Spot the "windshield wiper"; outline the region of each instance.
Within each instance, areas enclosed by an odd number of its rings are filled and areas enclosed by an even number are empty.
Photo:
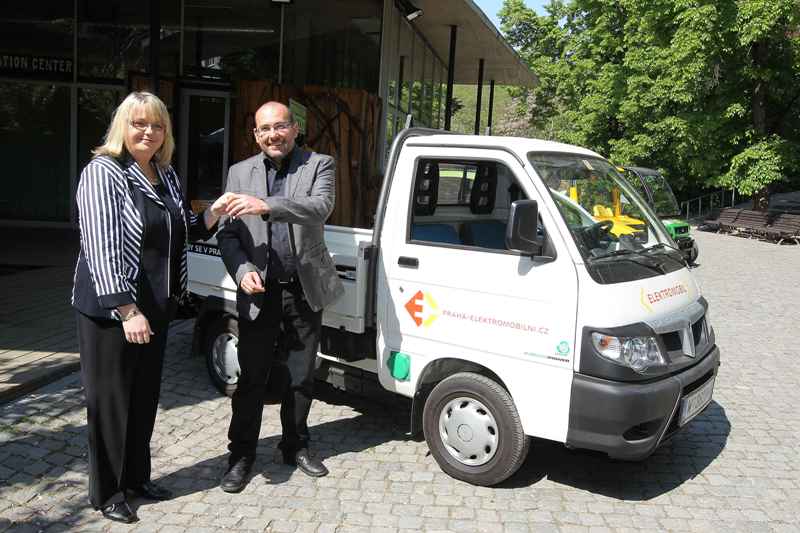
[[[643,250],[643,251],[648,252],[658,249],[663,249],[665,248],[677,252],[680,257],[680,263],[685,266],[690,267],[689,266],[681,250],[665,242],[661,242],[650,247]],[[676,260],[672,255],[666,254],[666,256],[674,260]]]
[[[592,250],[590,259],[601,259],[609,257],[613,257],[623,255],[627,255],[632,254],[637,252],[631,249],[623,248],[624,249],[613,250],[611,251],[595,252]]]
[[[638,255],[641,250],[620,249],[618,250],[610,251],[601,255],[590,257],[589,260],[592,263],[603,262],[607,259],[618,258],[622,260],[628,261],[662,274],[667,274],[661,263],[655,262],[648,258]]]

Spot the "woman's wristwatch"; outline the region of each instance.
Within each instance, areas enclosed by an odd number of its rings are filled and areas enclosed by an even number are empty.
[[[121,321],[124,322],[129,320],[141,314],[138,309],[139,308],[133,307],[125,316],[121,316]]]

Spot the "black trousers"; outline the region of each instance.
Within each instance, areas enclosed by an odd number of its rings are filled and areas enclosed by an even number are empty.
[[[266,390],[265,384],[274,361],[280,357],[285,358],[289,375],[288,386],[282,397],[280,414],[282,429],[281,449],[289,453],[308,446],[309,436],[307,421],[313,395],[313,371],[320,340],[322,312],[312,310],[306,301],[299,281],[285,286],[269,280],[267,284],[263,307],[255,321],[239,320],[239,333],[238,358],[241,371],[237,387],[232,399],[232,416],[228,434],[231,464],[242,456],[255,456],[261,423]]]
[[[121,323],[113,320],[93,318],[78,312],[77,317],[81,370],[87,405],[87,418],[89,449],[89,499],[95,509],[124,500],[126,489],[138,486],[150,480],[151,470],[150,441],[154,426],[159,398],[162,370],[169,323],[150,323],[155,334],[147,345],[126,343]]]

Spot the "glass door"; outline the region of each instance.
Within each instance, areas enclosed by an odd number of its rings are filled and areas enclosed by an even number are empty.
[[[179,170],[182,184],[194,211],[198,212],[222,193],[228,167],[230,110],[230,93],[226,91],[183,89],[181,93],[180,124],[177,134],[179,141]]]

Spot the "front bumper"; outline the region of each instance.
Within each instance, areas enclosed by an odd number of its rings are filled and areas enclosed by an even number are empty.
[[[610,457],[627,460],[638,460],[646,458],[662,443],[679,430],[678,415],[680,400],[686,395],[716,376],[719,364],[719,349],[715,345],[699,363],[677,374],[650,383],[622,383],[579,374],[574,374],[566,445],[570,447],[595,450],[607,453]]]

